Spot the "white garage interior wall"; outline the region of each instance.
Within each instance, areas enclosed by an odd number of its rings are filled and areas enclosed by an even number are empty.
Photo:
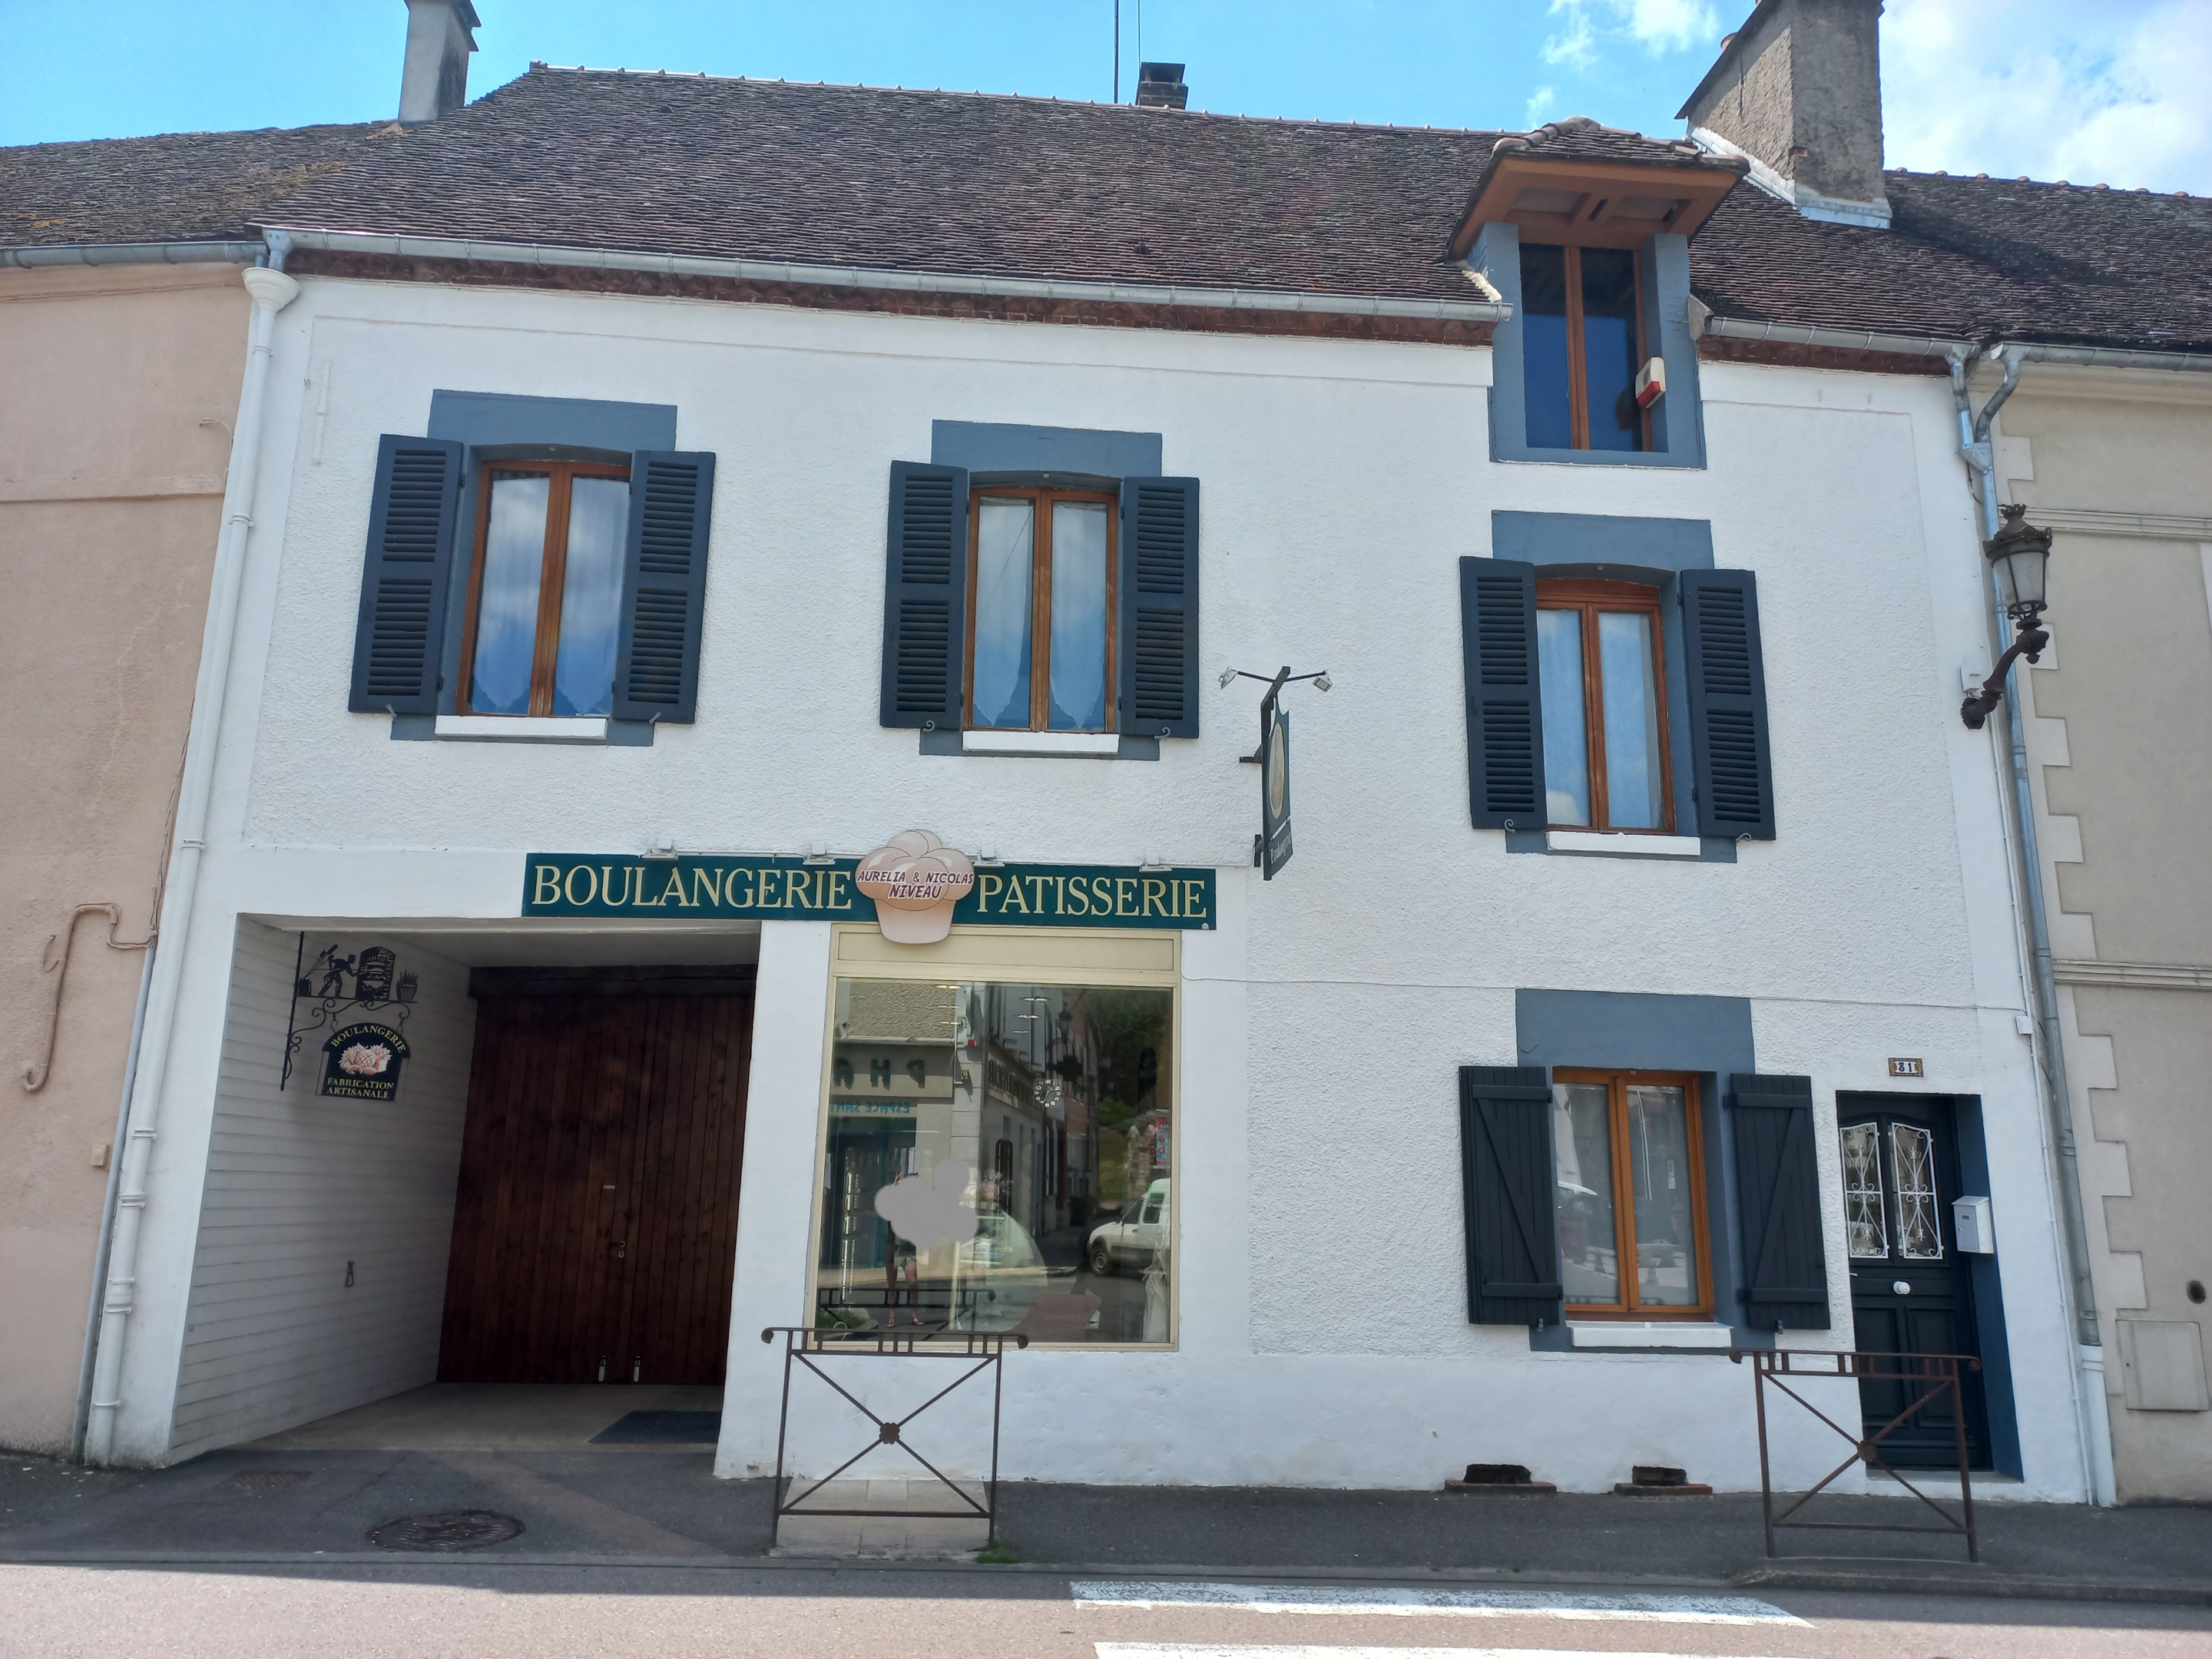
[[[416,973],[420,987],[404,1027],[410,1049],[397,1100],[387,1104],[318,1096],[325,1026],[305,1038],[289,1087],[279,1089],[300,934],[244,920],[239,922],[173,1433],[175,1458],[295,1425],[435,1381],[454,1199],[462,1146],[475,1018],[464,966],[415,945],[398,944],[398,969]],[[326,943],[352,955],[376,937],[307,933],[303,957],[310,964]]]

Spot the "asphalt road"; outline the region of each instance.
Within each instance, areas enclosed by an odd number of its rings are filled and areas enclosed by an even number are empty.
[[[1085,1581],[1041,1572],[878,1568],[500,1566],[458,1561],[432,1565],[246,1569],[0,1565],[0,1655],[317,1659],[357,1656],[623,1659],[750,1659],[750,1656],[896,1656],[898,1659],[1436,1659],[1446,1655],[1661,1655],[1732,1659],[2212,1659],[2212,1609],[2098,1603],[1781,1592],[1761,1597],[1579,1585],[1558,1589],[1234,1580],[1212,1584],[1124,1578]]]

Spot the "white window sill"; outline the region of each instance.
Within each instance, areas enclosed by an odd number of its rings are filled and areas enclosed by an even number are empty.
[[[609,720],[604,717],[544,717],[441,714],[435,719],[434,736],[441,740],[604,744],[607,740]]]
[[[1674,1348],[1705,1351],[1729,1349],[1735,1340],[1730,1327],[1714,1323],[1679,1322],[1571,1322],[1567,1324],[1576,1349],[1631,1348]]]
[[[1026,732],[995,730],[969,730],[963,732],[963,751],[968,754],[1052,756],[1113,757],[1118,753],[1121,738],[1115,732]]]
[[[1649,857],[1698,858],[1703,850],[1699,837],[1638,833],[1554,830],[1547,830],[1547,851]]]

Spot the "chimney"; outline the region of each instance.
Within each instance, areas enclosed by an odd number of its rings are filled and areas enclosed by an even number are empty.
[[[1189,91],[1183,80],[1184,64],[1149,62],[1140,64],[1139,83],[1134,101],[1139,106],[1184,109]]]
[[[1793,204],[1807,218],[1887,229],[1892,216],[1883,184],[1881,113],[1877,40],[1881,0],[1759,0],[1749,19],[1723,42],[1719,57],[1680,112],[1695,140],[1708,149],[1749,159],[1753,183]]]
[[[402,123],[418,124],[432,121],[465,103],[469,54],[477,49],[472,35],[480,21],[471,0],[405,0],[409,15],[398,118]]]

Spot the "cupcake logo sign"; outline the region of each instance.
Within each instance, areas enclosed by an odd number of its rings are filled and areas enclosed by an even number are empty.
[[[406,1040],[397,1028],[381,1024],[363,1023],[348,1025],[334,1032],[323,1044],[325,1060],[319,1095],[388,1103],[395,1098],[404,1063],[410,1052]]]
[[[970,859],[927,831],[910,830],[896,836],[860,861],[854,876],[854,886],[875,902],[879,926],[885,939],[904,944],[931,944],[948,937],[955,906],[973,890],[976,878]]]

